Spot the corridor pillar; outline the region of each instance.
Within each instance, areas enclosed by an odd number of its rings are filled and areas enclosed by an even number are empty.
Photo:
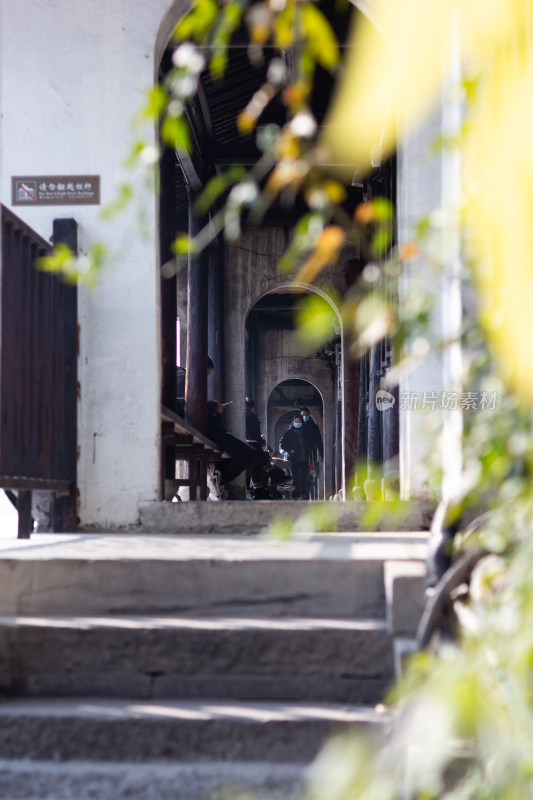
[[[188,259],[187,299],[188,303],[187,334],[187,372],[185,392],[186,406],[186,420],[202,433],[206,434],[207,392],[208,300],[208,250],[206,249],[198,253],[190,249]],[[189,238],[193,240],[203,227],[207,220],[200,218],[193,208],[198,193],[189,186]]]

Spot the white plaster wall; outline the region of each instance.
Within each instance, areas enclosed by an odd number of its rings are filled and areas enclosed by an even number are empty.
[[[129,121],[142,102],[144,89],[153,83],[155,50],[159,26],[171,2],[167,0],[2,0],[0,64],[1,86],[0,192],[3,205],[10,206],[12,174],[100,174],[102,205],[112,200],[121,175],[121,167],[134,136]],[[157,499],[159,476],[159,445],[160,361],[156,207],[155,196],[136,185],[146,216],[146,234],[141,234],[135,213],[126,213],[110,223],[101,220],[99,206],[16,207],[12,209],[47,240],[51,235],[53,217],[74,217],[79,223],[79,242],[82,252],[94,241],[105,242],[112,257],[95,289],[79,291],[80,355],[79,448],[78,475],[81,526],[132,525],[138,518],[138,502]],[[143,132],[154,138],[153,129]]]
[[[400,391],[445,393],[460,392],[462,373],[462,351],[459,339],[462,324],[460,207],[461,203],[461,164],[459,150],[429,150],[439,136],[456,136],[460,130],[463,113],[461,95],[457,90],[461,76],[459,40],[453,17],[447,39],[450,68],[433,114],[417,132],[407,137],[399,152],[398,193],[399,246],[413,240],[415,222],[429,214],[433,232],[424,250],[424,256],[405,269],[401,282],[402,302],[421,285],[434,301],[430,327],[426,335],[431,347],[430,355],[400,383]],[[422,492],[428,487],[429,468],[437,466],[442,471],[442,484],[437,490],[446,499],[460,490],[462,463],[461,443],[462,431],[462,411],[440,408],[434,410],[418,411],[411,409],[400,410],[400,466],[403,494],[407,496]]]
[[[433,410],[428,400],[431,392],[439,395],[458,389],[460,366],[457,362],[457,348],[442,349],[442,343],[455,336],[460,325],[460,293],[456,271],[457,235],[447,215],[452,189],[456,182],[456,169],[450,162],[449,154],[432,152],[429,147],[443,131],[447,108],[444,102],[421,129],[406,140],[399,150],[398,187],[398,235],[400,247],[414,239],[416,222],[432,213],[436,232],[429,245],[430,259],[426,250],[418,259],[405,265],[400,280],[400,303],[406,303],[412,292],[422,291],[433,300],[430,324],[424,335],[430,346],[430,352],[400,381],[400,469],[402,494],[406,497],[426,492],[430,486],[430,469],[437,466],[443,469],[445,479],[460,469],[461,412],[440,409],[440,398]],[[404,391],[411,397],[418,397],[418,409],[401,406]],[[439,221],[445,223],[439,230]],[[427,404],[423,410],[425,396]]]

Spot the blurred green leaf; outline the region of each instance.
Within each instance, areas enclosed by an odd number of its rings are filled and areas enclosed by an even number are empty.
[[[174,37],[176,40],[185,41],[195,37],[196,25],[196,21],[193,13],[189,12],[177,25],[174,31]]]
[[[330,70],[339,64],[339,50],[336,36],[328,20],[320,10],[314,4],[308,3],[303,6],[302,13],[303,24],[307,40],[307,44],[317,62],[326,69]]]
[[[242,19],[242,8],[240,4],[236,2],[229,2],[223,9],[223,18],[226,24],[231,27],[232,30],[236,30],[239,26]]]
[[[140,155],[142,151],[146,146],[146,141],[142,140],[136,140],[131,146],[130,150],[126,159],[125,164],[127,168],[131,169],[138,164]]]
[[[201,43],[210,31],[219,13],[219,8],[216,0],[196,0],[195,4],[191,10],[178,24],[175,29],[175,38],[181,40],[194,39],[197,43]]]
[[[174,240],[171,248],[173,253],[178,256],[188,255],[190,252],[193,253],[197,251],[197,248],[194,239],[192,239],[186,234],[178,234]]]
[[[393,232],[390,227],[380,227],[373,233],[371,244],[371,251],[372,257],[377,259],[385,256],[391,244]]]
[[[75,257],[72,250],[65,244],[59,242],[53,249],[51,254],[38,259],[37,263],[38,267],[44,271],[51,272],[60,272],[67,263],[71,262]]]
[[[391,202],[387,198],[377,196],[370,201],[375,221],[380,222],[390,222],[394,217],[394,208]]]
[[[211,179],[202,193],[196,200],[195,207],[199,214],[205,214],[212,206],[227,190],[247,174],[245,168],[238,166],[233,166],[225,172]]]
[[[316,55],[311,47],[307,46],[302,48],[298,61],[298,67],[301,74],[301,79],[308,82],[310,86],[314,73],[317,61]]]
[[[463,138],[461,132],[453,135],[449,134],[442,134],[436,137],[432,142],[429,149],[431,153],[436,154],[449,150],[454,150],[461,146]]]
[[[295,225],[293,239],[282,256],[278,263],[278,271],[282,274],[286,274],[290,273],[300,259],[309,253],[315,245],[317,239],[324,227],[324,218],[322,214],[316,213],[309,213],[300,218]]]
[[[418,219],[415,224],[415,231],[417,239],[420,240],[424,239],[431,230],[432,226],[429,216],[425,216]]]
[[[104,206],[101,212],[103,218],[108,220],[112,219],[115,215],[124,210],[129,203],[134,199],[134,192],[133,187],[129,184],[121,184],[118,190],[117,195],[114,201]]]
[[[145,101],[133,118],[132,123],[134,127],[139,126],[149,120],[159,120],[164,111],[169,99],[168,94],[164,87],[159,84],[145,91]]]
[[[288,48],[293,44],[294,38],[294,28],[295,6],[291,4],[288,4],[275,19],[274,26],[275,41],[278,47],[282,50]]]
[[[293,529],[295,533],[333,532],[337,530],[337,518],[339,509],[338,504],[330,503],[313,503],[305,513],[296,520]]]
[[[267,538],[274,539],[280,541],[286,541],[292,537],[293,529],[293,521],[292,517],[281,515],[274,517],[263,534]]]
[[[159,118],[163,112],[168,102],[168,94],[164,88],[160,85],[156,85],[149,90],[148,95],[147,102],[144,108],[144,113],[146,118],[154,117]]]
[[[223,78],[227,65],[228,59],[227,50],[222,50],[215,53],[211,56],[209,63],[211,79],[218,81]]]
[[[93,244],[87,253],[76,255],[67,245],[60,243],[55,246],[51,254],[37,260],[37,267],[47,272],[53,272],[59,274],[66,283],[73,284],[82,284],[90,288],[95,285],[106,259],[107,253],[106,247],[100,243]]]
[[[309,293],[296,304],[295,315],[297,326],[297,336],[301,344],[311,351],[330,341],[335,334],[335,327],[338,323],[335,312],[332,307],[322,296],[315,293]]]
[[[278,263],[278,272],[282,275],[290,274],[296,262],[305,250],[307,250],[307,244],[303,244],[297,237],[295,237],[283,254]]]
[[[175,149],[190,152],[192,147],[187,123],[184,117],[173,117],[167,115],[164,119],[161,126],[161,136],[164,142]]]

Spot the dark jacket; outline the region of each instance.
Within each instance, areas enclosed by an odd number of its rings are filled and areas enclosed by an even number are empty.
[[[207,427],[206,429],[207,437],[216,442],[219,436],[226,433],[226,430],[222,416],[217,410],[218,404],[216,401],[207,401]]]
[[[319,427],[311,416],[308,421],[303,423],[303,429],[306,433],[309,442],[310,448],[313,452],[318,452],[319,457],[323,458],[323,442]]]
[[[251,409],[246,409],[246,441],[261,442],[261,434],[260,421],[257,415]]]
[[[310,444],[307,436],[304,427],[298,430],[291,426],[282,437],[280,441],[280,448],[284,451],[288,453],[289,460],[294,461],[307,461],[309,456]]]
[[[206,432],[207,437],[215,441],[227,432],[221,414],[217,412],[218,403],[215,401],[207,401],[207,409]],[[185,416],[185,397],[186,369],[183,367],[176,367],[177,410],[178,414]]]

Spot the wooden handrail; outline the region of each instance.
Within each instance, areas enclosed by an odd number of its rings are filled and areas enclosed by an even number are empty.
[[[50,253],[52,250],[52,245],[39,235],[7,207],[2,204],[0,206],[2,221],[5,223],[10,225],[14,230],[19,231],[40,249],[46,253]]]
[[[31,510],[31,492],[36,491],[52,492],[55,496],[53,507],[54,531],[59,532],[76,530],[77,388],[77,288],[65,283],[61,276],[38,269],[38,260],[51,252],[51,245],[9,209],[2,205],[0,209],[1,224],[0,341],[0,487],[18,490],[19,536],[29,537],[32,529]],[[54,243],[64,243],[77,252],[77,225],[74,219],[55,219],[53,227]]]
[[[208,462],[217,461],[231,457],[218,445],[212,441],[172,410],[162,404],[161,415],[164,454],[164,468],[171,472],[164,472],[164,479],[174,480],[174,486],[189,486],[190,500],[196,500],[197,486],[200,485],[200,499],[205,500],[208,496],[207,476]],[[189,468],[188,479],[175,479],[175,460],[187,461]]]
[[[71,481],[61,480],[47,479],[8,475],[0,475],[0,488],[24,491],[31,490],[48,491],[52,492],[58,496],[67,496],[72,489],[72,485]]]
[[[198,431],[175,412],[163,405],[161,411],[161,416],[163,421],[172,423],[176,432],[184,435],[188,435],[192,436],[192,441],[196,444],[203,445],[204,448],[219,453],[222,458],[229,458],[229,455],[224,452],[221,447]]]

